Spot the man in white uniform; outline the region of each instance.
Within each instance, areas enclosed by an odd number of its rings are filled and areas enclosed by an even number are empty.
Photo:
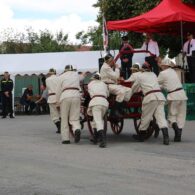
[[[126,80],[124,81],[127,82],[135,82],[136,81],[138,76],[141,74],[140,69],[140,64],[138,63],[136,63],[132,65],[131,70],[132,73],[130,77]]]
[[[177,74],[174,69],[170,68],[174,65],[173,64],[169,58],[164,58],[160,63],[160,67],[162,70],[160,73],[158,77],[158,81],[161,87],[161,88],[165,89],[168,93],[167,97],[168,105],[168,123],[169,121],[171,127],[174,129],[175,133],[174,141],[176,142],[180,142],[181,140],[182,129],[184,128],[186,116],[186,105],[187,97],[185,92],[182,87],[182,85]]]
[[[159,68],[157,63],[159,55],[159,50],[158,43],[152,39],[152,34],[147,33],[146,35],[146,39],[144,43],[143,44],[141,49],[144,50],[148,51],[151,53],[146,53],[145,61],[149,63],[152,67],[153,72],[157,75],[159,74]]]
[[[95,73],[92,77],[92,81],[88,84],[88,91],[90,95],[91,99],[90,103],[89,104],[88,109],[87,111],[88,115],[93,116],[94,128],[94,143],[98,143],[97,142],[99,138],[100,144],[99,142],[99,147],[106,147],[106,133],[104,127],[104,117],[107,111],[109,104],[107,100],[107,98],[109,95],[108,87],[107,86],[104,82],[99,79],[101,79],[99,73]]]
[[[61,75],[60,74],[59,78],[56,95],[57,97],[57,101],[60,106],[61,116],[61,128],[62,144],[70,144],[69,129],[69,125],[71,125],[73,130],[75,139],[75,143],[78,143],[80,140],[80,136],[81,132],[80,131],[81,127],[80,122],[80,82],[78,73],[74,71],[73,66],[68,64],[65,68],[65,72]]]
[[[49,105],[50,111],[50,115],[51,119],[54,123],[56,125],[57,129],[56,133],[60,133],[61,132],[60,121],[60,113],[58,109],[57,108],[56,90],[56,89],[58,82],[58,77],[56,75],[56,70],[52,68],[51,68],[48,73],[48,77],[49,76],[46,80],[46,85],[48,92],[48,99],[47,101]]]
[[[195,60],[192,58],[195,58],[195,56],[193,56],[192,56],[194,51],[194,55],[195,55],[195,39],[193,38],[193,34],[189,32],[187,34],[187,40],[184,45],[183,48],[183,57],[187,56],[187,61],[189,70],[190,78],[190,82],[195,83]]]
[[[115,64],[114,60],[112,55],[108,54],[105,57],[105,61],[103,65],[100,70],[101,80],[107,84],[109,89],[110,94],[116,95],[116,100],[114,108],[113,107],[111,115],[113,116],[120,117],[123,113],[123,101],[129,101],[131,94],[131,89],[117,84],[119,79],[120,79],[120,70],[117,64]]]
[[[151,121],[152,121],[153,117],[155,117],[157,123],[163,134],[163,143],[166,145],[170,144],[169,143],[169,139],[167,122],[165,118],[164,106],[165,102],[165,98],[161,91],[160,86],[159,87],[157,76],[152,72],[151,71],[151,66],[146,62],[145,62],[142,67],[143,71],[138,77],[132,87],[132,93],[136,92],[140,87],[142,91],[144,95],[144,96],[142,104],[142,108],[141,123],[139,128],[140,132],[140,135],[136,135],[132,136],[137,140],[142,141],[144,141],[144,137],[146,133]]]

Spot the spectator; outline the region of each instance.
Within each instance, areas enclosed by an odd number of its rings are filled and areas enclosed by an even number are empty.
[[[11,77],[10,76],[8,72],[6,72],[4,73],[4,77],[1,81],[2,98],[2,116],[3,114],[2,118],[6,118],[8,113],[9,113],[10,118],[14,118],[13,114],[12,97],[13,84],[13,80],[9,78]]]
[[[29,85],[27,89],[26,88],[21,98],[20,103],[25,106],[25,113],[27,114],[31,114],[34,109],[36,106],[35,102],[33,100],[33,86],[31,85]]]
[[[41,114],[41,109],[45,114],[47,111],[47,104],[48,94],[48,90],[46,88],[46,81],[45,83],[46,78],[44,77],[40,80],[42,80],[42,84],[43,88],[41,97],[35,102],[36,104],[36,109],[38,114]]]

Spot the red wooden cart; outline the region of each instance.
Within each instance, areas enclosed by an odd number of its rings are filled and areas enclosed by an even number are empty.
[[[111,110],[113,107],[115,103],[115,97],[116,96],[112,95],[108,98],[109,104],[109,108],[107,113],[104,119],[104,124],[106,131],[107,129],[107,124],[110,123],[111,128],[114,134],[118,135],[122,132],[125,118],[126,119],[133,119],[134,125],[135,130],[138,135],[139,133],[139,129],[141,114],[141,109],[143,96],[141,92],[137,93],[134,93],[129,102],[125,102],[124,111],[125,114],[120,118],[112,117],[110,116]],[[89,96],[87,88],[87,83],[84,83],[82,87],[83,91],[83,96],[82,100],[83,100],[81,105],[82,117],[81,121],[82,127],[84,122],[87,122],[88,128],[91,136],[93,137],[94,134],[93,129],[91,123],[93,119],[92,117],[87,115],[87,106],[90,99]],[[150,138],[152,135],[156,127],[155,120],[152,120],[150,124],[149,129],[148,127],[146,139]],[[132,83],[128,82],[129,83],[125,82],[119,84],[127,87],[131,87]]]

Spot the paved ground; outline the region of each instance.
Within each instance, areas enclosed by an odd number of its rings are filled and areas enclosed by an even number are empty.
[[[157,140],[153,138],[147,142],[143,143],[135,143],[131,138],[130,134],[134,132],[131,120],[126,122],[124,130],[121,135],[115,136],[109,129],[108,140],[108,148],[102,150],[96,146],[89,143],[88,138],[88,132],[83,129],[83,137],[80,144],[62,145],[60,140],[60,136],[55,134],[55,128],[49,120],[49,116],[19,116],[12,120],[8,119],[0,120],[0,195],[158,195],[195,195],[195,122],[188,122],[183,137],[183,143],[177,143],[171,142],[171,146],[166,146],[162,145],[162,139],[161,135]],[[171,131],[171,139],[174,135]]]

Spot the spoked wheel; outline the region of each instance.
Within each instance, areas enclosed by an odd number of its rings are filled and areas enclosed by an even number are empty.
[[[149,139],[152,135],[154,133],[155,129],[154,127],[156,126],[152,125],[155,123],[153,119],[153,122],[152,120],[147,130],[147,135],[145,136],[145,140]],[[141,123],[141,119],[139,118],[135,118],[134,121],[134,126],[137,134],[140,134],[139,127]]]
[[[120,118],[116,119],[111,119],[110,122],[111,128],[114,134],[119,135],[122,131],[124,123],[124,119],[123,118]]]
[[[94,136],[94,130],[92,126],[93,118],[92,116],[86,115],[87,123],[88,127],[91,137],[92,140]],[[104,130],[107,131],[107,113],[104,118]]]

